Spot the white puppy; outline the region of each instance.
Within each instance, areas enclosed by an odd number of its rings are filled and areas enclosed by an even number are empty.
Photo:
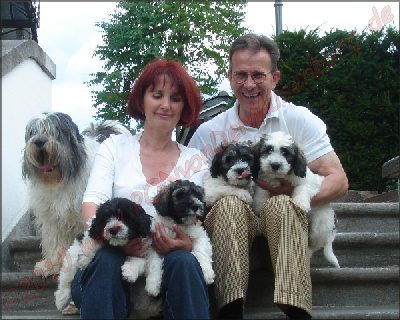
[[[323,247],[325,256],[327,260],[339,268],[339,264],[337,259],[332,250],[332,243],[336,235],[335,220],[335,215],[333,210],[330,205],[320,206],[311,209],[310,201],[318,193],[324,177],[314,173],[308,168],[306,160],[302,150],[292,137],[282,132],[275,132],[264,136],[260,140],[254,147],[256,163],[253,172],[254,176],[259,178],[274,186],[279,186],[280,184],[276,178],[282,178],[290,182],[294,189],[292,195],[293,200],[302,210],[306,212],[309,225],[309,243],[310,257],[314,251]],[[256,185],[253,203],[253,209],[256,215],[259,216],[262,206],[269,197],[269,192]]]

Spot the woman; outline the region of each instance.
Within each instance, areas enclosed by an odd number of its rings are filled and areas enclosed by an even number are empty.
[[[191,159],[204,159],[197,149],[188,148],[172,141],[172,132],[177,124],[186,127],[195,123],[199,113],[202,102],[198,88],[182,66],[175,62],[160,59],[149,64],[135,83],[128,102],[128,114],[135,119],[144,121],[144,133],[130,137],[121,135],[112,136],[101,145],[96,155],[86,191],[84,195],[82,208],[85,227],[87,229],[87,222],[95,213],[100,204],[111,198],[124,197],[141,204],[148,214],[153,215],[155,211],[151,201],[163,184],[171,180],[188,179],[201,186],[203,174],[207,168],[206,160],[195,163]],[[122,279],[121,268],[127,256],[141,256],[148,249],[147,240],[136,239],[119,249],[109,248],[100,250],[87,268],[77,274],[72,285],[73,300],[81,312],[81,318],[126,318],[129,310],[131,285]],[[156,231],[152,237],[152,246],[158,253],[165,255],[162,284],[162,296],[164,300],[164,318],[179,318],[183,319],[198,318],[209,318],[209,303],[207,289],[199,264],[190,252],[192,247],[191,239],[176,226],[176,238],[170,238],[166,233],[163,225],[156,225]]]

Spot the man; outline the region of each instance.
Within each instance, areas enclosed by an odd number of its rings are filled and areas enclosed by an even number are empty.
[[[230,49],[228,79],[237,100],[232,108],[201,125],[190,140],[189,146],[199,148],[211,161],[219,144],[234,141],[257,141],[262,134],[278,131],[282,131],[290,135],[303,146],[310,169],[325,177],[319,192],[312,200],[313,206],[326,204],[346,194],[348,187],[347,177],[326,133],[326,125],[307,109],[285,102],[272,91],[280,79],[280,73],[277,66],[280,54],[276,43],[264,36],[249,34],[236,39]],[[282,186],[275,188],[258,179],[253,179],[259,186],[269,191],[272,197],[267,201],[260,214],[260,229],[268,241],[271,259],[275,275],[274,302],[289,318],[311,318],[312,308],[311,294],[310,261],[307,253],[308,235],[308,226],[305,214],[290,198],[293,188],[286,180],[280,180]],[[235,318],[242,317],[249,275],[249,252],[258,227],[254,214],[249,206],[234,196],[228,196],[214,204],[207,216],[205,226],[212,240],[214,265],[216,274],[215,285],[215,293],[219,311],[218,318]]]

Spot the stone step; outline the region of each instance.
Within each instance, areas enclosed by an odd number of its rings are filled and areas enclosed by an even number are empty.
[[[325,320],[334,319],[371,319],[399,319],[399,306],[394,305],[392,306],[379,306],[347,307],[314,307],[312,317],[314,319],[327,319]],[[244,318],[247,319],[289,319],[276,307],[268,309],[256,308],[251,309],[249,308],[245,309]]]
[[[337,223],[337,231],[341,233],[352,232],[399,232],[399,203],[333,203],[332,206],[336,214],[338,220]]]
[[[57,311],[5,311],[5,313],[3,309],[2,319],[36,319],[43,320],[47,319],[52,320],[77,319],[80,319],[80,315],[62,315],[61,312]]]
[[[40,245],[41,237],[37,236],[28,236],[15,239],[11,241],[9,247],[11,258],[13,265],[10,269],[14,271],[26,271],[33,270],[36,263],[41,260],[41,249]]]
[[[2,309],[8,311],[31,311],[29,310],[43,311],[56,310],[54,299],[54,293],[57,287],[57,277],[45,277],[39,274],[34,274],[33,271],[25,271],[23,272],[16,272],[2,273],[1,288],[2,286]]]
[[[400,242],[400,237],[398,232],[386,233],[377,233],[368,232],[364,233],[338,233],[333,245],[334,252],[339,260],[340,267],[381,267],[394,266],[398,265],[400,254],[399,244]],[[10,248],[12,261],[14,261],[15,267],[15,271],[33,271],[36,262],[41,259],[40,242],[40,237],[25,237],[14,240],[11,244]],[[331,267],[330,263],[324,258],[322,250],[313,254],[311,261],[312,267]]]
[[[313,308],[313,319],[341,319],[345,320],[349,319],[399,319],[399,306],[394,305],[392,306],[379,306],[347,307],[317,307]],[[80,315],[70,315],[62,316],[60,312],[56,311],[18,311],[14,312],[6,311],[2,315],[2,319],[25,319],[29,320],[38,319],[62,320],[67,319],[80,319]],[[267,309],[263,308],[246,308],[244,314],[244,319],[288,319],[277,307]]]
[[[386,268],[312,268],[311,273],[313,288],[313,306],[345,307],[366,306],[382,306],[399,305],[399,267],[390,267]],[[249,286],[246,303],[246,307],[251,308],[273,308],[273,290],[274,276],[272,272],[264,270],[255,270],[250,273]]]
[[[339,263],[342,268],[359,267],[381,267],[398,266],[400,255],[400,236],[398,232],[394,232],[392,233],[338,233],[333,244],[333,250],[338,259]],[[333,267],[325,258],[322,249],[313,254],[311,261],[311,267]]]
[[[399,304],[399,267],[391,267],[387,268],[312,268],[311,272],[313,287],[313,306],[344,307],[367,306],[387,306]],[[54,294],[57,287],[57,280],[51,277],[43,278],[39,275],[35,275],[31,272],[19,272],[15,273],[3,273],[1,282],[2,288],[2,309],[7,312],[26,311],[55,311]],[[246,308],[273,308],[273,284],[274,278],[273,273],[265,270],[257,270],[250,273],[249,286],[246,304]]]
[[[337,228],[339,234],[350,233],[353,235],[349,236],[349,240],[357,232],[375,233],[377,234],[389,232],[390,234],[399,233],[399,207],[397,203],[334,203],[333,206],[338,219]],[[10,250],[11,260],[15,263],[8,268],[13,271],[33,270],[35,263],[41,259],[40,242],[40,237],[31,236],[15,239],[10,244]],[[353,266],[363,266],[360,260],[357,264],[351,264],[346,257],[343,259],[344,266],[350,267]],[[389,261],[383,261],[384,266],[392,264],[391,254],[387,254]],[[369,256],[374,257],[379,256],[384,257],[384,255],[379,255],[379,249],[376,253],[372,251]],[[334,250],[340,250],[340,241],[337,237],[335,245],[339,245],[338,249]],[[322,266],[326,264],[323,259],[316,259],[321,260]],[[372,266],[367,263],[366,267]],[[321,255],[321,253],[317,253],[316,256]],[[368,255],[362,254],[364,257]],[[378,236],[379,239],[383,237]],[[318,262],[315,266],[319,265]],[[366,243],[366,241],[361,242]]]

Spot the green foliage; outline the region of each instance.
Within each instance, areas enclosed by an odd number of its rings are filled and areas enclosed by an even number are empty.
[[[94,54],[104,61],[104,70],[91,75],[95,78],[87,82],[89,86],[103,86],[102,90],[92,90],[93,97],[98,119],[117,119],[125,123],[129,122],[129,117],[126,113],[126,104],[134,82],[146,64],[155,58],[162,57],[182,63],[187,69],[199,86],[203,94],[214,94],[226,71],[229,47],[233,40],[247,31],[241,25],[244,18],[246,1],[238,1],[203,2],[195,1],[168,1],[128,2],[124,1],[117,4],[117,9],[109,22],[101,22],[96,24],[102,29],[104,45],[97,46]]]
[[[387,28],[374,33],[364,31],[360,34],[339,30],[332,30],[321,37],[317,35],[318,30],[293,32],[285,31],[276,38],[281,51],[281,61],[279,65],[281,79],[275,90],[284,98],[296,104],[305,106],[322,119],[327,125],[330,138],[348,176],[351,189],[384,191],[394,185],[393,181],[381,178],[382,164],[399,154],[399,38],[399,30]]]

